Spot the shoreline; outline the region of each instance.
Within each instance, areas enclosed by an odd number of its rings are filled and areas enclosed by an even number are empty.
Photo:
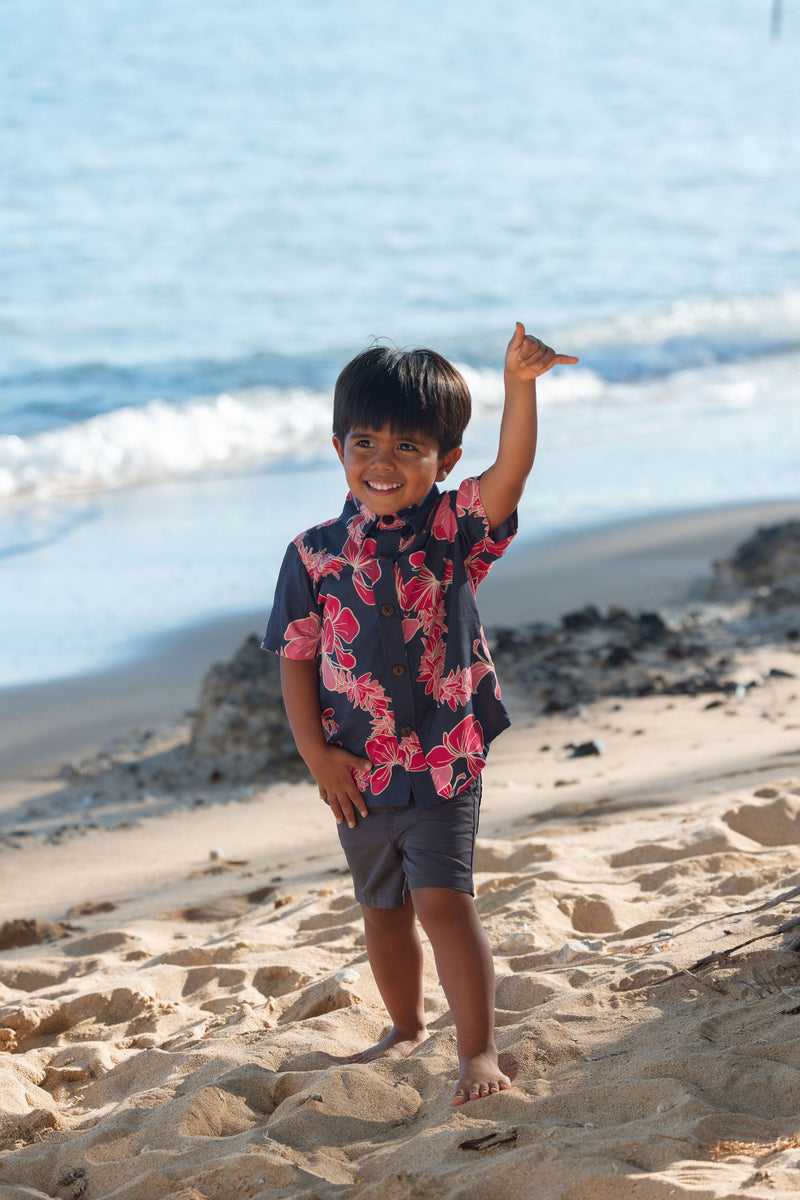
[[[591,530],[569,533],[541,542],[526,540],[513,544],[507,557],[481,586],[480,607],[486,628],[555,621],[565,612],[591,603],[603,609],[614,604],[633,609],[684,604],[694,581],[710,577],[712,561],[725,556],[760,525],[776,523],[800,515],[800,499],[709,508],[653,517],[640,517]],[[214,662],[230,658],[248,634],[264,629],[268,609],[216,619],[157,638],[144,658],[89,675],[0,689],[0,755],[4,779],[50,778],[58,768],[138,729],[174,724],[195,705],[201,681]]]

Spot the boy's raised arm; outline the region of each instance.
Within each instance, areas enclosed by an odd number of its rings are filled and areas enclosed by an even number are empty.
[[[536,379],[557,364],[573,365],[579,361],[577,357],[558,354],[535,337],[526,334],[523,324],[517,322],[515,331],[508,345],[504,367],[505,399],[496,460],[480,477],[481,500],[492,532],[513,514],[523,493],[526,480],[533,464],[537,441]]]

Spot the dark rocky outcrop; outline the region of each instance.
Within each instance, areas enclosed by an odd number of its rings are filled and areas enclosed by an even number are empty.
[[[800,520],[792,520],[773,526],[760,528],[750,537],[741,543],[730,558],[714,564],[714,580],[711,587],[712,595],[722,598],[745,594],[750,596],[755,607],[763,611],[775,611],[786,606],[800,604]]]
[[[190,758],[196,764],[208,764],[208,781],[246,781],[279,773],[290,776],[304,770],[295,748],[281,696],[278,657],[261,650],[258,637],[250,635],[230,661],[214,665],[204,677],[190,732]]]
[[[740,545],[729,560],[715,564],[707,599],[740,602],[736,611],[715,611],[701,604],[670,615],[655,611],[633,612],[615,606],[604,614],[592,604],[564,615],[558,625],[534,624],[516,629],[494,629],[487,635],[501,680],[521,688],[534,711],[547,713],[571,710],[605,696],[708,695],[723,699],[764,683],[763,677],[743,683],[734,678],[737,647],[772,642],[783,645],[796,639],[794,605],[800,626],[800,520],[760,530]],[[215,665],[206,675],[192,722],[187,764],[198,779],[237,783],[302,775],[305,769],[297,756],[281,699],[278,659],[260,649],[258,637],[251,635],[230,662]]]

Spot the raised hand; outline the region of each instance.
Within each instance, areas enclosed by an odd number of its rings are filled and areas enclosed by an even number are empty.
[[[508,345],[505,360],[505,369],[506,373],[522,381],[533,381],[556,365],[574,365],[580,361],[574,356],[559,354],[536,337],[526,334],[524,325],[517,321],[515,331]]]

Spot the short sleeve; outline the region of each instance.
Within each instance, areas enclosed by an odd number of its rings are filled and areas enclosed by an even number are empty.
[[[279,573],[273,606],[264,638],[261,644],[262,648],[292,659],[306,660],[318,657],[320,653],[322,624],[319,607],[309,577],[298,552],[296,545],[292,542],[288,547]]]
[[[455,494],[455,511],[459,535],[466,549],[465,564],[468,577],[474,589],[482,581],[495,561],[504,554],[518,529],[518,519],[516,509],[501,526],[492,531],[480,496],[479,477],[472,477],[463,481]]]

